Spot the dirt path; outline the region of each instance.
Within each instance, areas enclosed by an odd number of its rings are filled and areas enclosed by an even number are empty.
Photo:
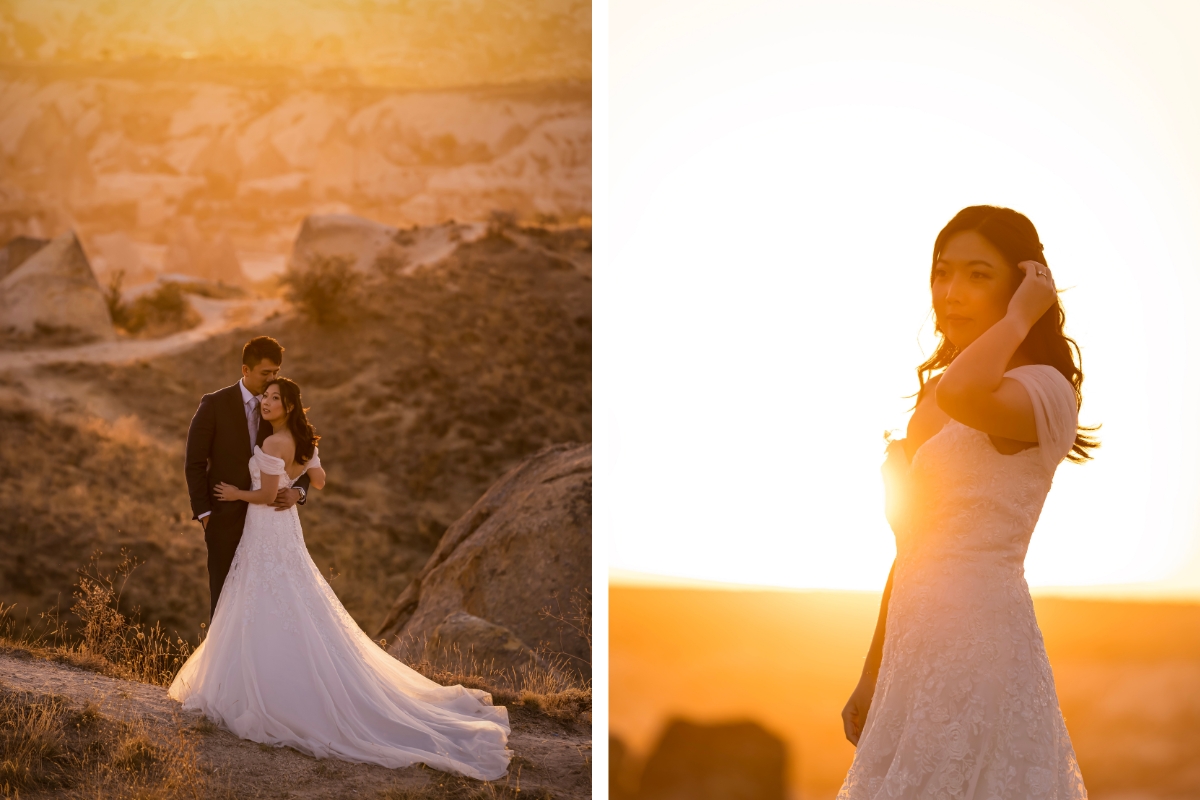
[[[0,351],[0,371],[61,363],[124,363],[181,351],[221,333],[239,327],[254,325],[282,311],[285,304],[277,298],[252,300],[219,300],[188,294],[188,299],[202,318],[201,324],[189,330],[156,340],[120,340],[62,348],[16,351]]]
[[[446,774],[420,766],[399,769],[312,758],[289,748],[274,748],[243,740],[223,730],[196,734],[203,767],[222,794],[239,798],[283,798],[378,797],[390,790],[410,790],[416,798],[421,789],[452,780]],[[20,650],[0,653],[0,681],[15,689],[64,696],[80,707],[90,699],[108,716],[125,720],[140,718],[151,726],[169,731],[179,726],[201,732],[199,712],[186,712],[166,695],[166,688],[113,678],[58,663],[44,661]],[[519,787],[523,796],[568,800],[591,797],[591,726],[556,721],[514,709],[509,746],[515,754],[507,785],[511,790]]]

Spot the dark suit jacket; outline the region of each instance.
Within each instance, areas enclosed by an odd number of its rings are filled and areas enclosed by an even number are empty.
[[[191,422],[187,439],[185,472],[194,519],[204,512],[212,512],[214,519],[232,514],[244,518],[247,504],[243,501],[218,501],[213,496],[213,487],[223,481],[246,491],[251,488],[249,460],[253,452],[248,429],[240,386],[235,384],[204,396]],[[261,445],[271,433],[271,424],[260,420],[257,445]],[[294,485],[308,490],[309,478],[306,472]]]

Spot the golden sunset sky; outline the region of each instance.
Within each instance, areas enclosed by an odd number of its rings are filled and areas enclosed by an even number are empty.
[[[1200,596],[1200,475],[1197,471],[1200,345],[1200,57],[1200,4],[1160,2],[886,2],[706,3],[613,1],[610,20],[611,274],[597,301],[614,324],[601,328],[598,386],[615,380],[621,390],[600,395],[596,436],[608,458],[604,525],[615,582],[708,581],[797,588],[880,589],[895,551],[882,511],[882,432],[904,426],[917,384],[914,369],[934,344],[927,282],[931,247],[938,230],[964,205],[1003,204],[1027,214],[1038,228],[1066,306],[1068,331],[1083,346],[1083,423],[1103,423],[1095,463],[1060,466],[1026,562],[1034,590],[1105,595]]]
[[[346,69],[366,83],[425,88],[552,80],[590,80],[591,71],[591,4],[586,0],[468,0],[457,2],[417,0],[145,0],[0,0],[0,64],[113,63],[178,59],[256,65],[279,65],[310,69]]]

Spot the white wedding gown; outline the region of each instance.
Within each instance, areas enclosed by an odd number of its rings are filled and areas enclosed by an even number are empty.
[[[505,748],[510,729],[506,708],[493,706],[489,695],[481,690],[436,684],[389,655],[360,629],[343,607],[307,553],[296,507],[280,513],[269,506],[250,504],[242,537],[220,596],[207,637],[186,662],[169,688],[169,695],[245,739],[278,746],[286,745],[313,756],[402,767],[420,762],[437,769],[490,781],[505,776],[511,752]],[[261,487],[261,473],[280,474],[281,488],[291,486],[282,461],[256,448],[249,464],[254,489]],[[316,453],[305,469],[320,463]]]
[[[1045,365],[1022,366],[1006,373],[1026,388],[1033,402],[1039,445],[1011,455],[1000,454],[984,433],[952,420],[913,454],[909,476],[911,512],[895,531],[897,550],[880,672],[868,718],[838,800],[970,800],[1077,800],[1087,795],[1055,693],[1055,686],[1023,570],[1026,551],[1058,463],[1068,454],[1076,434],[1077,409],[1072,385],[1056,370]]]

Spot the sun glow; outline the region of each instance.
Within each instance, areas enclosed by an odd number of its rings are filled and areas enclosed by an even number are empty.
[[[1034,220],[1064,296],[1069,333],[1081,343],[1085,373],[1083,423],[1103,423],[1095,463],[1060,466],[1027,558],[1031,586],[1089,593],[1200,595],[1195,414],[1200,333],[1189,314],[1199,296],[1200,200],[1199,55],[1185,51],[1183,36],[1200,22],[1200,12],[1168,5],[1007,4],[1003,13],[976,3],[753,5],[733,11],[711,7],[680,22],[680,3],[614,3],[612,29],[613,273],[603,303],[621,322],[601,337],[621,386],[598,425],[612,452],[611,564],[618,570],[745,584],[822,588],[880,588],[895,550],[882,511],[882,431],[905,425],[918,364],[934,347],[927,280],[933,237],[960,207],[982,203],[1014,207]],[[675,19],[674,36],[652,42],[639,37]]]

